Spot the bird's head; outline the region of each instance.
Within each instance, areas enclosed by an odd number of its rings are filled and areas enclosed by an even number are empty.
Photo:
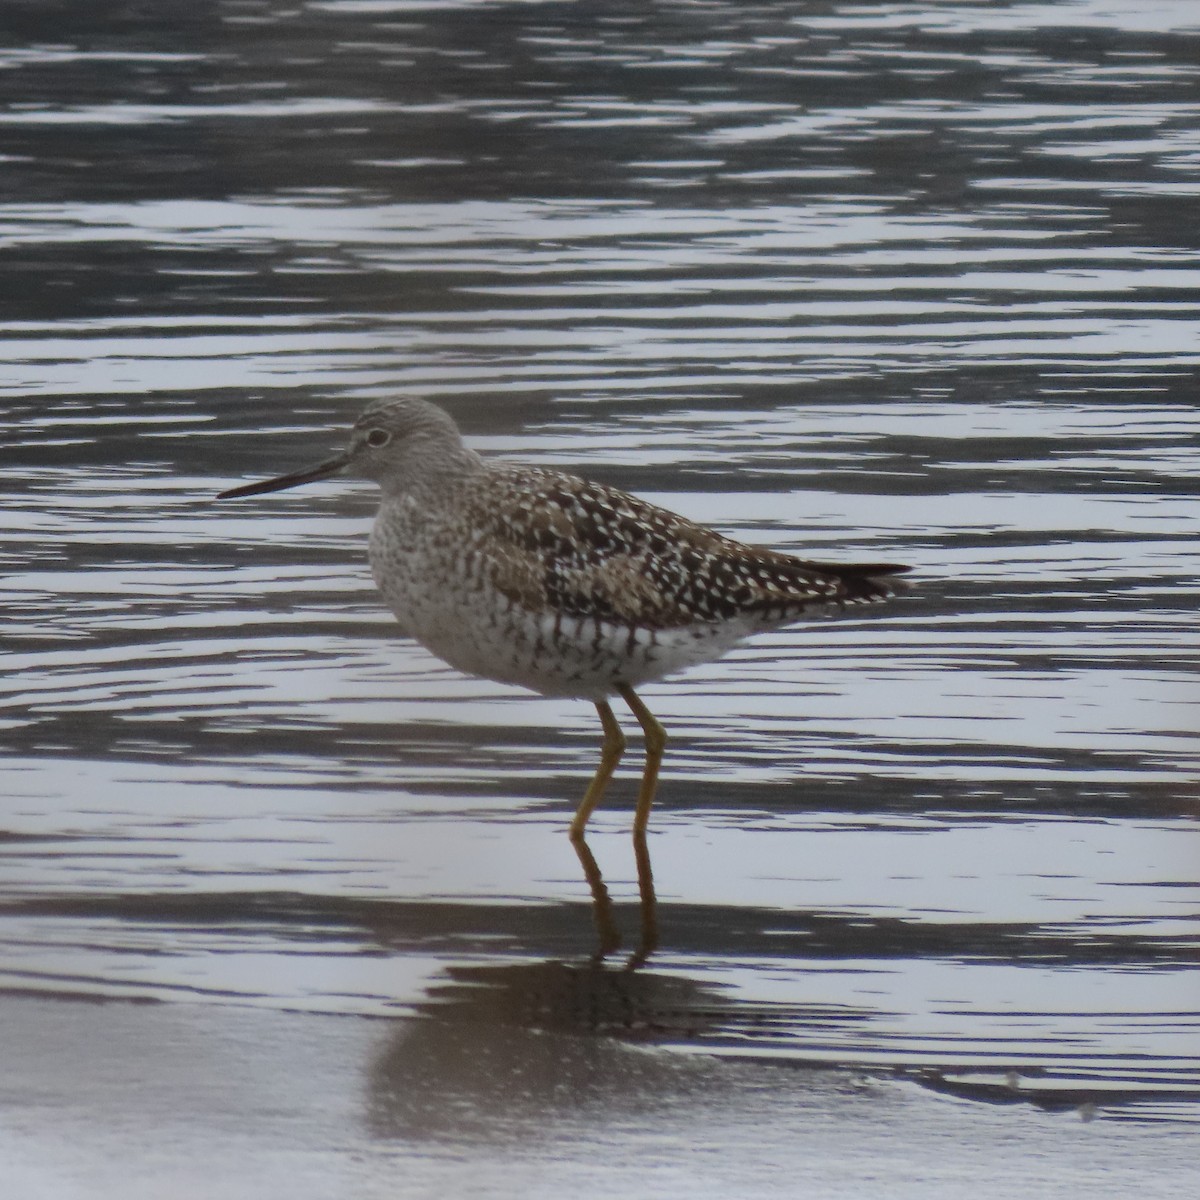
[[[385,490],[412,490],[425,480],[471,469],[480,460],[465,447],[455,422],[442,408],[418,398],[407,398],[375,402],[366,409],[353,426],[347,448],[320,464],[284,475],[235,487],[219,493],[218,499],[239,498],[286,489],[344,472],[373,480]]]

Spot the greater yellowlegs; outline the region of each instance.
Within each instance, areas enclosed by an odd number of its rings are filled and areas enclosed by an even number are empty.
[[[735,541],[626,493],[564,473],[484,459],[464,445],[456,424],[444,410],[419,398],[372,403],[353,427],[347,449],[313,468],[223,491],[223,499],[276,491],[346,471],[378,483],[383,497],[370,537],[369,552],[374,581],[405,632],[458,670],[550,695],[591,699],[605,733],[599,765],[570,825],[571,839],[579,843],[626,746],[608,697],[620,695],[645,733],[645,765],[633,824],[635,838],[644,839],[666,739],[666,732],[633,688],[719,656],[748,635],[795,622],[815,610],[884,600],[903,587],[901,564],[819,564]]]

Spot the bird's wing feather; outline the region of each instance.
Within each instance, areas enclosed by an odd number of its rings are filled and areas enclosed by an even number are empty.
[[[474,516],[488,527],[486,568],[493,584],[512,599],[532,607],[549,607],[567,616],[667,628],[753,615],[784,620],[813,608],[886,598],[902,585],[888,577],[908,569],[890,564],[839,566],[811,563],[769,550],[746,546],[624,492],[560,473],[525,471],[508,479],[508,488],[520,491],[498,504],[494,493],[485,509]]]

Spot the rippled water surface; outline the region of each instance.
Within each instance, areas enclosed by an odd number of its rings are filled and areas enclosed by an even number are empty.
[[[3,675],[0,679],[0,987],[17,995],[177,1001],[411,1020],[414,1039],[536,1030],[842,1069],[965,1097],[1062,1109],[1194,1138],[1200,1083],[1200,686],[1198,682],[1200,18],[1191,3],[866,4],[228,3],[54,18],[29,8],[0,52],[0,339]],[[373,489],[347,480],[217,506],[219,489],[322,459],[368,399],[412,390],[446,404],[479,450],[595,476],[747,540],[821,559],[911,562],[917,586],[903,601],[758,637],[724,660],[644,690],[672,737],[650,834],[659,945],[626,971],[651,911],[629,840],[637,742],[588,839],[625,946],[593,963],[605,916],[564,832],[599,753],[595,710],[462,677],[394,633],[364,565]],[[396,1135],[392,1091],[375,1087],[374,1135]],[[1163,1145],[1156,1179],[1173,1188],[1190,1167]],[[372,1078],[416,1069],[392,1047]]]

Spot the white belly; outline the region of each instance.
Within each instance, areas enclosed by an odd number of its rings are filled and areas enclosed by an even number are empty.
[[[405,513],[403,500],[390,512],[386,531],[377,522],[371,537],[371,565],[376,584],[404,631],[440,658],[465,673],[531,689],[544,694],[598,699],[613,693],[619,683],[635,686],[718,657],[754,629],[753,625],[700,623],[676,629],[656,631],[542,611],[536,612],[516,604],[471,571],[469,558],[458,548],[429,537],[418,512]]]

